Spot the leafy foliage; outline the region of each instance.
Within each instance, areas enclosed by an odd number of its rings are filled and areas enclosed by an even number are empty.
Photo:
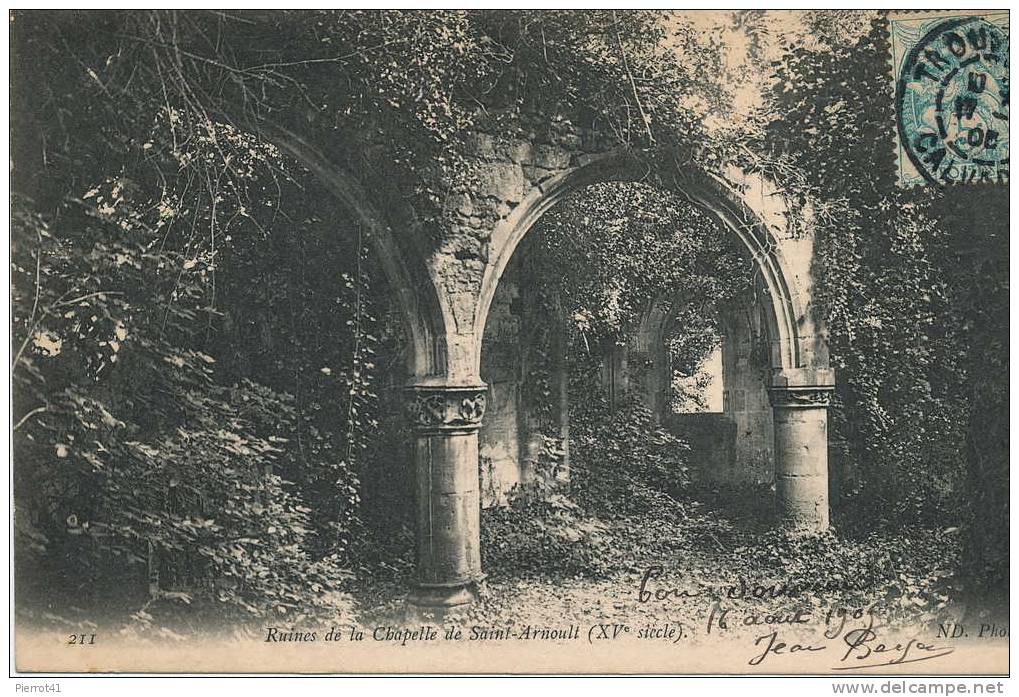
[[[943,519],[945,506],[952,508],[965,478],[971,392],[967,388],[975,326],[961,298],[995,277],[958,264],[962,245],[998,244],[1008,235],[991,220],[954,221],[944,213],[976,197],[993,207],[1003,205],[1005,197],[988,192],[918,188],[904,192],[895,186],[890,153],[894,143],[894,114],[881,91],[889,78],[879,57],[889,52],[884,23],[878,20],[857,44],[825,52],[790,47],[779,67],[782,86],[775,95],[775,106],[788,118],[771,126],[773,141],[790,143],[792,155],[804,177],[800,190],[829,204],[826,216],[814,219],[818,236],[819,290],[821,306],[831,331],[833,361],[839,373],[839,407],[835,420],[837,439],[841,444],[844,484],[857,501],[868,501],[881,517],[901,515],[911,520]]]
[[[97,195],[63,205],[58,227],[52,227],[28,211],[24,199],[15,200],[14,268],[31,270],[33,255],[38,264],[33,285],[15,283],[15,327],[23,327],[15,369],[16,407],[22,414],[15,437],[15,492],[27,512],[19,552],[26,569],[48,569],[46,592],[79,592],[93,598],[115,589],[126,565],[137,570],[156,564],[163,586],[181,584],[191,593],[212,582],[203,597],[253,614],[307,612],[317,603],[336,609],[338,585],[346,575],[336,553],[313,555],[310,509],[278,473],[292,453],[296,414],[292,396],[243,378],[227,382],[217,372],[217,359],[204,350],[211,344],[201,301],[204,278],[179,255],[144,244],[146,230],[129,227],[135,211],[125,193],[113,212],[102,212],[106,200]],[[159,269],[176,265],[178,272],[160,285]]]
[[[482,545],[486,555],[486,568],[504,569],[598,576],[613,573],[621,555],[616,532],[608,533],[613,521],[624,520],[635,526],[639,520],[675,521],[684,516],[683,505],[673,496],[681,496],[690,480],[684,456],[686,445],[656,425],[649,411],[637,403],[613,413],[604,399],[595,399],[596,407],[581,406],[571,412],[571,458],[568,480],[564,477],[558,440],[546,437],[544,457],[533,477],[510,492],[508,506],[485,509],[482,524]]]
[[[820,305],[831,332],[832,359],[838,372],[838,405],[833,421],[840,485],[847,502],[847,522],[868,525],[875,519],[943,526],[969,520],[974,557],[967,562],[974,587],[984,587],[986,578],[1004,579],[1005,542],[995,535],[1007,522],[1007,503],[993,497],[1007,474],[1007,437],[1000,422],[987,416],[986,407],[1007,403],[1007,312],[1001,311],[1008,270],[995,261],[1007,257],[1007,191],[993,187],[917,188],[903,191],[895,186],[893,169],[894,113],[883,91],[889,77],[880,57],[889,53],[885,20],[876,18],[860,41],[828,52],[790,46],[778,66],[779,79],[773,103],[787,118],[770,126],[772,142],[785,142],[803,178],[797,186],[803,196],[823,203],[822,215],[815,217]]]
[[[52,55],[53,47],[31,27],[40,17],[31,16],[19,37],[19,61],[36,60],[45,74],[45,90],[28,93],[18,119],[48,98],[85,105],[73,112],[56,110],[19,130],[19,193],[13,206],[12,269],[16,490],[19,507],[19,570],[56,592],[95,599],[114,588],[125,563],[142,589],[150,562],[161,572],[161,582],[253,613],[302,611],[324,603],[342,613],[346,600],[334,591],[348,576],[350,539],[358,525],[364,453],[378,430],[376,376],[384,377],[402,350],[402,330],[389,313],[384,287],[373,284],[374,268],[355,230],[337,231],[335,221],[347,218],[304,172],[259,138],[137,85],[111,103],[108,92],[120,89],[117,56],[106,62],[102,76],[91,67],[82,71]],[[95,37],[59,21],[56,35],[68,54],[92,60],[112,36],[107,15],[88,15]],[[43,167],[28,146],[41,143]],[[398,473],[406,459],[384,458]]]
[[[571,446],[574,496],[585,508],[603,519],[644,515],[669,517],[677,512],[678,505],[673,497],[682,496],[690,482],[689,468],[686,457],[687,445],[657,424],[651,412],[637,400],[614,411],[610,409],[606,401],[598,398],[596,389],[585,393],[588,399],[577,401],[577,407],[571,412]]]
[[[523,484],[518,485],[510,492],[508,506],[484,509],[482,523],[482,545],[485,567],[496,572],[528,573],[553,571],[570,575],[600,575],[609,570],[604,563],[608,546],[604,523],[584,510],[573,498],[567,484],[560,479],[557,472],[559,455],[554,440],[546,443],[545,458],[535,477]]]
[[[958,528],[942,530],[914,530],[907,534],[871,534],[862,539],[840,539],[831,533],[796,539],[769,531],[754,541],[755,575],[776,575],[787,588],[803,590],[797,594],[821,603],[835,595],[845,599],[855,597],[862,605],[872,604],[886,617],[908,617],[912,620],[934,621],[958,591],[958,582],[955,576],[960,557]],[[743,554],[750,552],[749,547],[741,546],[734,551]]]
[[[590,186],[563,201],[543,217],[534,233],[538,238],[538,246],[531,254],[539,255],[561,294],[564,311],[568,313],[579,341],[588,347],[598,347],[606,340],[622,341],[637,328],[644,314],[660,297],[679,296],[674,312],[697,324],[678,334],[676,340],[689,343],[687,354],[677,356],[680,363],[697,363],[709,347],[692,345],[712,326],[716,309],[750,286],[752,269],[731,233],[722,229],[713,218],[676,195],[642,183],[607,183]]]

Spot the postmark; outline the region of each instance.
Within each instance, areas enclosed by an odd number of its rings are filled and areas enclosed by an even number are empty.
[[[1007,184],[1009,172],[1009,44],[1007,12],[990,14],[942,14],[923,16],[908,15],[889,18],[896,83],[895,106],[897,137],[898,183],[907,187],[917,184],[986,183]]]

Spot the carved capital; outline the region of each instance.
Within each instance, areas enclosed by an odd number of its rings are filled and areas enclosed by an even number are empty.
[[[830,405],[834,387],[830,385],[822,386],[792,386],[770,387],[768,391],[770,403],[775,407],[786,408],[826,408]]]
[[[409,388],[408,411],[412,426],[421,431],[452,431],[469,432],[480,428],[486,405],[486,386],[425,386],[417,385]]]

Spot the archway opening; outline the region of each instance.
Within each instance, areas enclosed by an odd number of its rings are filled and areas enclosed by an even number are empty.
[[[578,506],[572,515],[596,517],[646,513],[688,495],[696,483],[772,483],[770,465],[753,469],[743,458],[753,447],[736,441],[758,436],[770,464],[770,420],[751,423],[744,417],[748,385],[769,411],[767,389],[775,331],[766,326],[774,311],[754,258],[716,216],[674,192],[640,182],[608,182],[579,187],[559,200],[526,232],[506,266],[488,307],[479,371],[489,390],[489,404],[479,436],[481,499],[488,523],[501,520],[499,509],[558,490]],[[739,377],[741,402],[723,399],[722,375],[714,385],[701,368],[713,358],[719,369],[729,356],[729,374]],[[754,316],[754,329],[742,326]]]

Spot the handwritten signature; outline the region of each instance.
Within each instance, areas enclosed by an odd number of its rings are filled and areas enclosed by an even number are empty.
[[[956,649],[945,646],[940,647],[912,638],[904,643],[880,641],[876,625],[848,630],[841,638],[843,646],[837,649],[841,654],[839,661],[840,665],[832,667],[833,670],[849,670],[906,664],[935,659],[952,653]],[[802,653],[811,653],[830,650],[829,644],[792,643],[781,640],[778,629],[755,639],[754,646],[764,647],[762,652],[749,659],[749,665],[758,666],[764,663],[769,657]]]

